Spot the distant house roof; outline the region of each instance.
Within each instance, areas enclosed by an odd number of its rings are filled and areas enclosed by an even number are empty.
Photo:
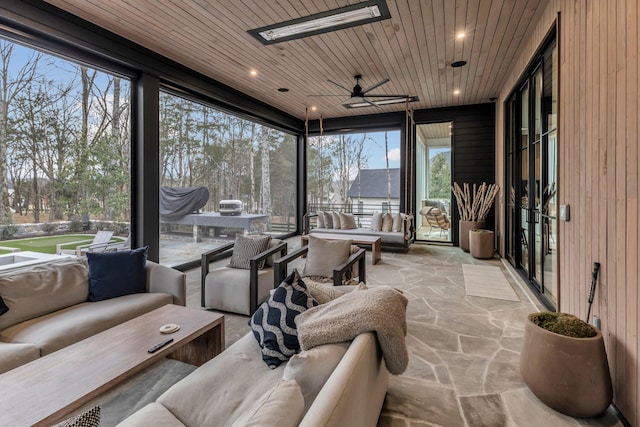
[[[358,175],[353,181],[347,195],[352,199],[363,198],[383,198],[387,197],[387,169],[361,169]],[[399,199],[400,195],[400,168],[389,169],[391,180],[391,198]],[[358,178],[360,178],[360,182],[358,186]]]

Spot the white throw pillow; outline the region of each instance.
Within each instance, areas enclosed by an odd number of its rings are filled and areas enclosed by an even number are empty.
[[[325,226],[324,216],[324,212],[322,211],[318,211],[317,214],[317,227],[320,228],[324,228]]]
[[[305,401],[300,387],[296,381],[292,380],[280,381],[274,388],[263,395],[254,406],[250,408],[237,419],[232,425],[232,427],[294,427],[298,426],[304,415],[305,409]]]
[[[341,229],[356,229],[357,227],[354,216],[353,214],[345,213],[340,213],[339,212]]]
[[[302,281],[304,281],[311,295],[318,303],[323,304],[344,295],[343,291],[339,290],[334,286],[330,284],[325,285],[320,283],[316,283],[312,281],[306,279]]]
[[[382,218],[382,224],[381,231],[386,232],[391,232],[393,223],[393,218],[391,214],[389,213],[385,213]]]
[[[331,212],[333,228],[336,229],[340,229],[341,227],[341,221],[340,214],[337,212]]]
[[[382,225],[382,213],[377,212],[372,215],[371,224],[371,230],[374,231],[381,231]]]
[[[309,237],[308,250],[304,267],[301,276],[313,276],[332,277],[334,268],[340,265],[346,261],[350,254],[350,249],[352,244],[352,240],[328,240],[316,237],[312,233]]]
[[[333,228],[333,217],[331,213],[332,212],[325,212],[327,211],[323,212],[324,224],[325,228],[329,228],[329,229]]]
[[[300,387],[301,392],[304,397],[305,408],[305,412],[308,410],[324,385],[337,366],[349,347],[349,342],[322,345],[299,353],[293,356],[288,362],[283,373],[283,380],[294,380]]]
[[[397,232],[401,232],[402,230],[403,214],[399,213],[397,213],[392,215],[392,230],[390,231]]]

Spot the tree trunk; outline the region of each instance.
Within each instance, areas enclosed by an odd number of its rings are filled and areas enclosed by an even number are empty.
[[[255,199],[256,189],[254,169],[254,152],[253,148],[255,144],[255,130],[256,124],[252,122],[251,129],[251,140],[249,158],[250,163],[249,167],[250,177],[250,191],[247,212],[250,213],[254,212],[255,206]]]
[[[263,212],[269,215],[273,214],[272,213],[271,199],[270,178],[269,151],[269,144],[270,129],[264,126],[261,126],[261,136],[260,140],[262,160],[262,190],[263,208]]]

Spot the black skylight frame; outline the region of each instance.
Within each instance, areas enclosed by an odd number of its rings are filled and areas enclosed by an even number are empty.
[[[385,0],[371,0],[359,3],[310,15],[304,17],[278,23],[262,27],[256,29],[248,30],[248,33],[260,41],[263,45],[269,45],[307,37],[348,28],[379,21],[392,18]],[[259,33],[265,31],[306,22],[312,20],[373,6],[377,6],[381,16],[364,19],[360,21],[352,22],[323,29],[311,31],[271,40],[264,39]]]

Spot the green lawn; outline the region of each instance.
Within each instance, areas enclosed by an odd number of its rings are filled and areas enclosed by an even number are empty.
[[[0,241],[0,246],[18,248],[24,251],[29,251],[52,254],[56,254],[56,245],[62,243],[69,243],[74,242],[74,244],[62,247],[66,249],[74,249],[77,245],[89,244],[93,241],[94,235],[90,234],[69,234],[67,235],[61,235],[12,240]],[[110,242],[116,242],[123,241],[126,239],[119,237],[113,237]],[[0,254],[8,253],[8,251],[0,249]]]

